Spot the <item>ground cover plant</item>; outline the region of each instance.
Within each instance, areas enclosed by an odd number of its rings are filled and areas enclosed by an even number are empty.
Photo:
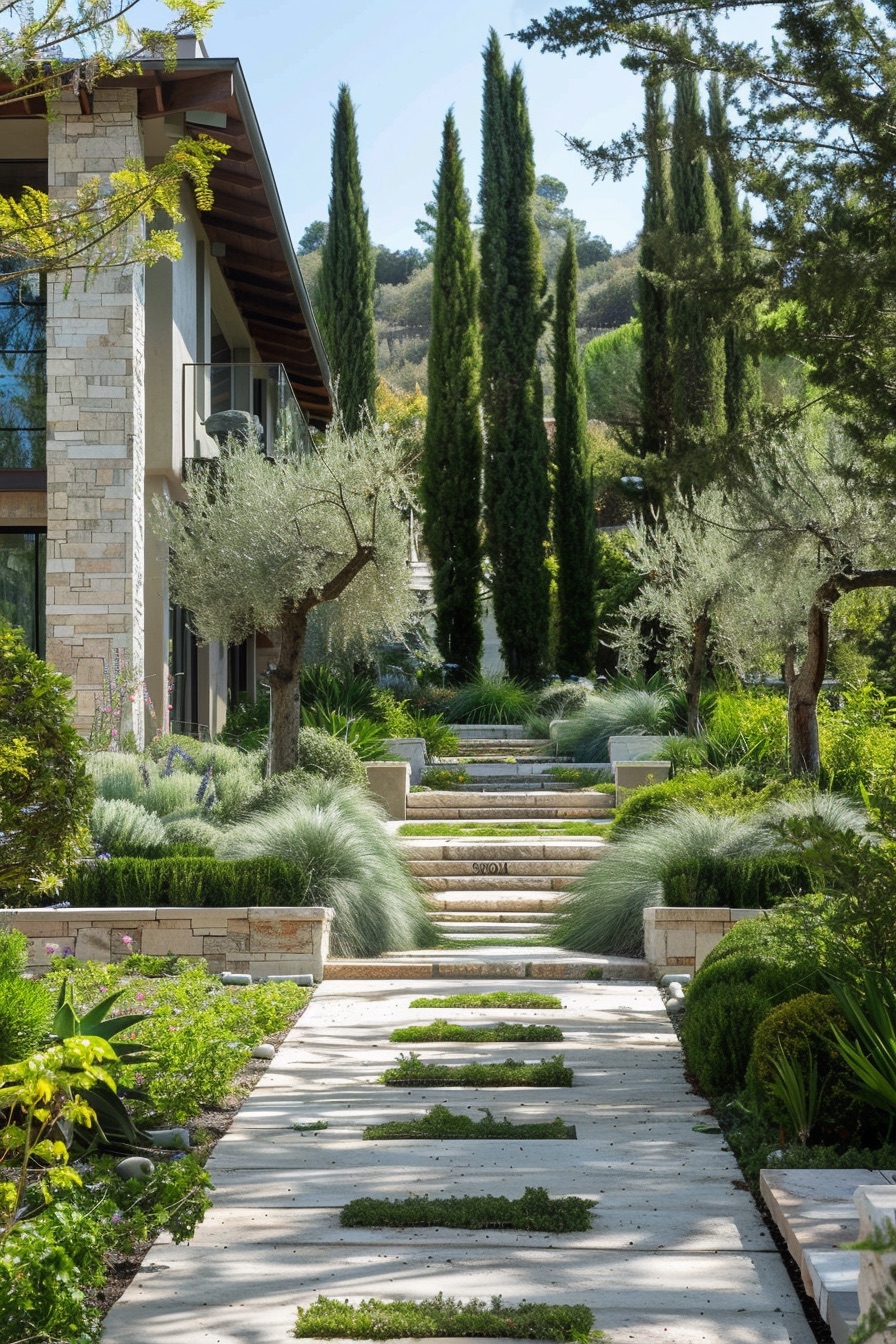
[[[489,1303],[475,1298],[464,1302],[440,1294],[432,1299],[388,1303],[375,1299],[362,1300],[358,1306],[320,1296],[309,1308],[299,1308],[295,1333],[298,1338],[349,1338],[365,1340],[448,1337],[499,1337],[546,1340],[579,1344],[603,1338],[602,1332],[594,1332],[593,1312],[585,1305],[558,1305],[522,1302],[517,1306],[505,1305],[500,1297],[493,1297]]]
[[[441,1018],[430,1024],[400,1028],[393,1031],[388,1039],[394,1043],[451,1041],[462,1042],[498,1042],[559,1041],[563,1039],[563,1034],[559,1027],[551,1025],[530,1025],[501,1023],[494,1026],[471,1027],[449,1023]]]
[[[591,1224],[591,1203],[575,1196],[552,1199],[545,1188],[527,1187],[522,1197],[515,1199],[493,1195],[456,1196],[430,1199],[426,1194],[398,1200],[363,1197],[352,1201],[340,1211],[340,1224],[345,1227],[443,1227],[477,1229],[508,1229],[557,1233],[589,1231]]]
[[[482,822],[435,822],[405,823],[398,828],[398,835],[412,837],[458,836],[477,838],[508,838],[532,836],[546,837],[567,836],[593,836],[602,829],[606,829],[600,821],[567,821],[560,820],[551,822],[525,822],[501,824],[493,824]]]
[[[470,1116],[451,1112],[446,1107],[438,1105],[420,1117],[411,1120],[386,1122],[365,1127],[362,1137],[366,1140],[432,1139],[441,1140],[571,1140],[576,1138],[575,1127],[567,1124],[559,1117],[543,1122],[513,1122],[506,1116],[497,1122],[486,1108],[481,1119],[474,1119]]]
[[[22,935],[0,932],[0,987],[11,981],[41,992],[52,1008],[37,1048],[25,1056],[18,1038],[16,1060],[0,1064],[0,1113],[19,1120],[0,1128],[0,1166],[9,1185],[0,1180],[0,1339],[5,1344],[25,1339],[87,1341],[98,1338],[101,1292],[113,1257],[134,1257],[164,1227],[176,1243],[189,1238],[209,1204],[201,1131],[207,1107],[218,1107],[233,1090],[235,1079],[256,1043],[283,1029],[309,997],[309,991],[287,983],[227,989],[197,961],[136,957],[111,965],[75,962],[73,956],[56,956],[44,981],[21,981]],[[142,1128],[189,1124],[197,1148],[175,1154],[151,1149]],[[154,1169],[146,1180],[128,1179],[115,1173],[114,1164],[129,1141],[151,1157]],[[5,1038],[3,996],[0,992],[0,1036]]]
[[[573,1070],[565,1066],[562,1054],[534,1063],[508,1059],[505,1063],[452,1065],[425,1063],[412,1051],[408,1056],[400,1056],[396,1065],[386,1070],[380,1079],[386,1086],[517,1087],[573,1087]]]
[[[409,1007],[431,1008],[483,1008],[562,1009],[563,1005],[558,997],[532,992],[493,991],[481,993],[464,993],[441,997],[420,997],[411,1001]]]
[[[600,769],[580,767],[569,765],[555,765],[545,772],[547,777],[559,783],[571,784],[582,789],[594,789],[598,791],[614,786],[614,778],[612,772],[608,769]]]

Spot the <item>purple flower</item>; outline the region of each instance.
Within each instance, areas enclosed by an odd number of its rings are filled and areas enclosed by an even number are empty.
[[[58,945],[50,943],[45,945],[45,952],[49,955],[54,955],[58,954]]]
[[[120,1223],[122,1219],[122,1214],[120,1210],[116,1209],[111,1218],[111,1224],[116,1225]]]

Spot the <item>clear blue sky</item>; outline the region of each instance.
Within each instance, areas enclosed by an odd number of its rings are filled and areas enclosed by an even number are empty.
[[[238,56],[242,62],[295,241],[310,221],[326,217],[329,191],[329,145],[333,105],[340,82],[349,84],[357,109],[363,180],[373,241],[398,249],[415,245],[414,224],[431,195],[438,164],[442,123],[448,107],[454,106],[466,161],[468,188],[476,201],[480,160],[481,52],[491,26],[502,36],[507,62],[522,60],[535,142],[536,171],[561,178],[569,187],[568,205],[618,249],[633,239],[640,226],[642,177],[595,184],[561,138],[564,131],[599,141],[610,138],[642,116],[642,96],[639,81],[621,69],[615,56],[558,58],[527,50],[503,36],[548,11],[535,0],[350,0],[226,0],[206,41],[212,56]]]

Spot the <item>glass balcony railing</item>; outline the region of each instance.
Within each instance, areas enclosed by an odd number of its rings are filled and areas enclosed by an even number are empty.
[[[212,363],[184,365],[184,409],[183,450],[185,461],[218,457],[230,438],[244,441],[254,434],[261,450],[269,457],[301,454],[311,449],[311,437],[307,422],[282,365],[267,363]]]

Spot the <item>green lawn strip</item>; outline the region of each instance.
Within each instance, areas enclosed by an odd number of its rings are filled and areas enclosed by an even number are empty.
[[[497,991],[482,993],[464,993],[443,997],[423,997],[412,1000],[409,1006],[413,1008],[505,1008],[538,1009],[562,1009],[563,1005],[558,997],[534,992],[518,992]]]
[[[341,1210],[340,1222],[343,1227],[436,1227],[474,1229],[502,1229],[556,1233],[589,1231],[591,1227],[591,1203],[574,1195],[552,1199],[544,1187],[527,1187],[522,1197],[514,1200],[502,1195],[473,1195],[430,1198],[426,1195],[412,1195],[404,1199],[395,1200],[364,1197],[352,1201]]]
[[[551,1025],[530,1025],[507,1023],[500,1023],[494,1026],[469,1027],[439,1019],[429,1024],[415,1025],[394,1030],[389,1039],[394,1043],[415,1042],[535,1042],[541,1041],[554,1042],[563,1040],[563,1034],[559,1027]]]
[[[593,1331],[593,1312],[585,1305],[556,1305],[523,1302],[515,1307],[505,1305],[500,1297],[492,1297],[490,1304],[476,1298],[465,1302],[441,1295],[421,1301],[384,1302],[376,1299],[363,1300],[357,1307],[321,1296],[309,1308],[299,1308],[295,1335],[299,1338],[346,1338],[368,1340],[446,1337],[500,1337],[557,1341],[561,1344],[579,1344],[603,1338],[602,1333]]]
[[[551,822],[525,822],[501,824],[469,822],[435,822],[403,823],[397,831],[400,837],[437,837],[498,838],[570,836],[579,837],[606,834],[607,828],[605,821],[558,821]]]
[[[400,1056],[396,1065],[386,1070],[379,1080],[388,1086],[509,1087],[573,1087],[573,1070],[564,1065],[563,1056],[559,1055],[537,1063],[529,1063],[509,1059],[503,1063],[453,1065],[425,1063],[413,1051],[407,1056]]]
[[[441,1140],[571,1140],[576,1138],[575,1127],[566,1124],[559,1116],[550,1121],[516,1123],[505,1117],[497,1122],[487,1108],[481,1120],[451,1112],[446,1107],[438,1105],[423,1115],[408,1121],[391,1121],[365,1127],[362,1136],[364,1140],[432,1139]]]

